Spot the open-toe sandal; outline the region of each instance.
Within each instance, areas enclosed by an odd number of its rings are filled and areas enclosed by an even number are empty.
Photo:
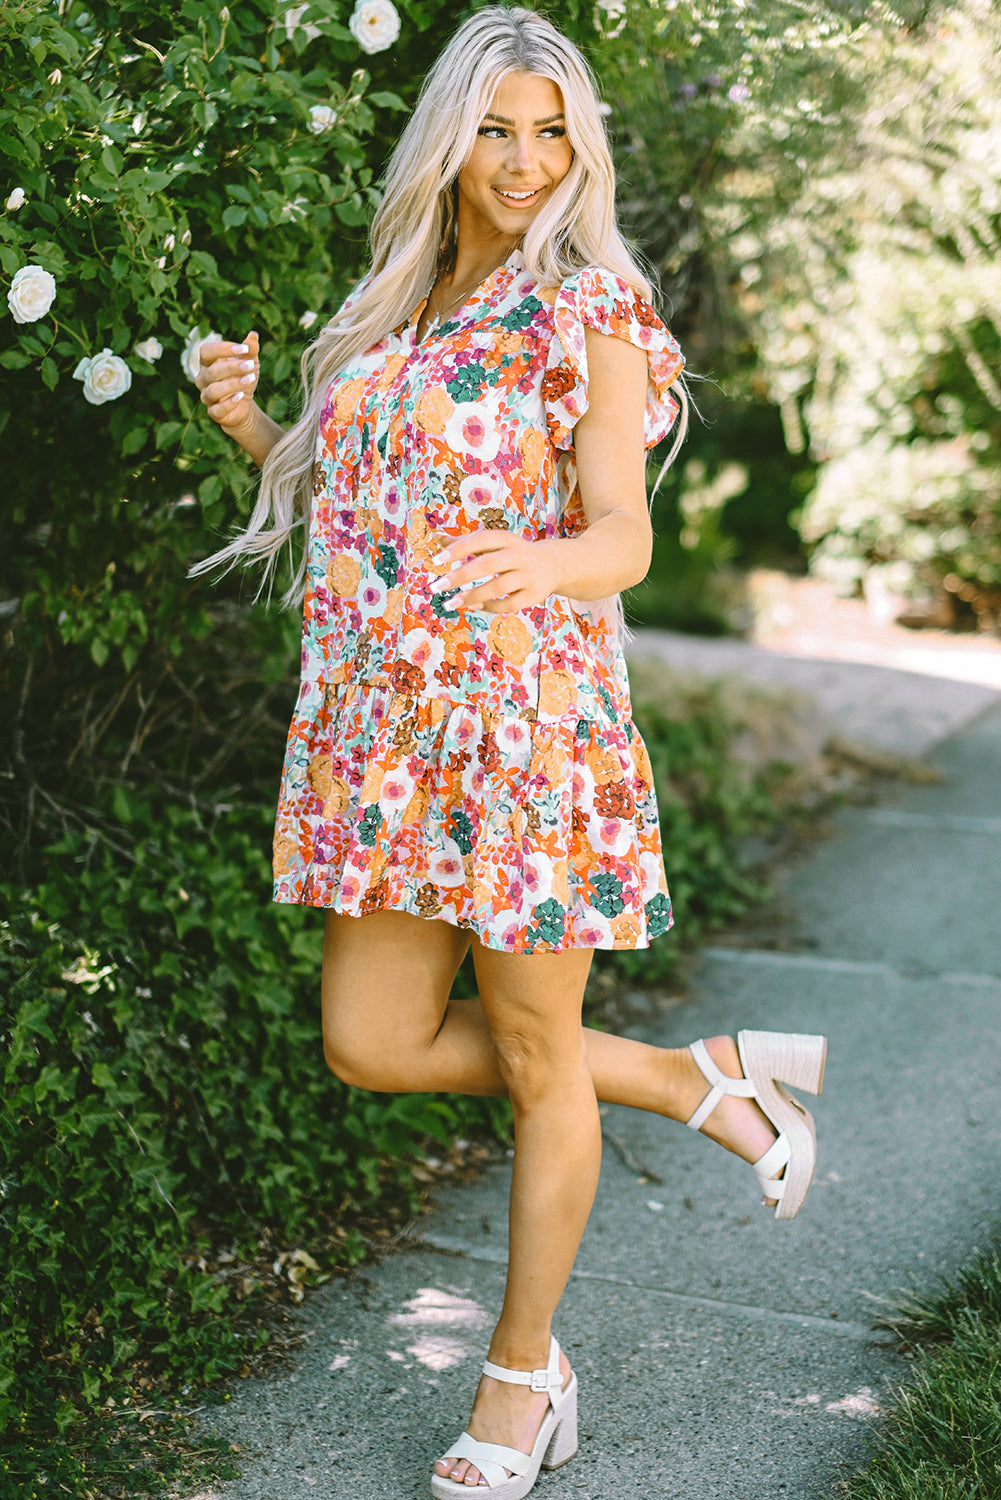
[[[543,1418],[531,1452],[527,1453],[504,1445],[478,1441],[465,1431],[447,1450],[446,1457],[467,1460],[479,1470],[487,1484],[474,1487],[436,1474],[432,1474],[431,1489],[435,1500],[451,1500],[457,1496],[485,1492],[490,1500],[523,1500],[535,1484],[540,1468],[554,1469],[569,1461],[577,1452],[577,1378],[572,1373],[565,1387],[560,1369],[560,1348],[553,1336],[547,1367],[529,1372],[511,1370],[487,1360],[483,1366],[483,1373],[505,1383],[530,1386],[533,1391],[547,1393],[550,1405]]]
[[[776,1200],[775,1218],[794,1219],[812,1182],[816,1159],[815,1127],[812,1117],[785,1085],[820,1094],[826,1058],[827,1041],[824,1036],[756,1031],[739,1031],[737,1045],[744,1078],[733,1078],[721,1072],[701,1039],[690,1046],[692,1055],[711,1089],[686,1124],[699,1130],[725,1094],[754,1099],[778,1133],[778,1138],[753,1166],[765,1200]]]

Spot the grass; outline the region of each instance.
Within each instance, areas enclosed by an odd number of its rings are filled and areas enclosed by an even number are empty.
[[[915,1378],[904,1388],[878,1436],[874,1454],[867,1466],[838,1488],[842,1500],[1001,1500],[1001,1253],[982,1254],[936,1294],[907,1298],[882,1320],[916,1353]]]

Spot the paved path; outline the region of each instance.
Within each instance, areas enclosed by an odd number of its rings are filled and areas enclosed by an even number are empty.
[[[749,1169],[700,1137],[661,1119],[613,1107],[604,1122],[664,1183],[643,1180],[606,1146],[601,1187],[556,1326],[581,1381],[581,1453],[570,1466],[538,1482],[539,1500],[615,1500],[638,1493],[670,1500],[801,1500],[832,1495],[835,1481],[862,1456],[871,1416],[908,1366],[870,1330],[878,1299],[956,1269],[1001,1229],[1001,1135],[996,1128],[1001,1006],[1001,710],[968,700],[965,720],[951,691],[925,678],[927,699],[910,695],[916,716],[962,730],[935,752],[949,779],[935,787],[898,789],[878,807],[845,812],[834,837],[780,879],[788,925],[782,952],[718,947],[703,954],[690,1002],[660,1010],[637,1034],[670,1046],[739,1026],[826,1031],[831,1040],[825,1092],[815,1107],[822,1147],[817,1181],[798,1220],[777,1225],[758,1203]],[[503,1280],[507,1173],[499,1167],[471,1186],[444,1194],[417,1247],[313,1296],[299,1315],[311,1333],[298,1369],[288,1377],[240,1384],[229,1407],[209,1414],[213,1426],[243,1449],[244,1478],[217,1488],[220,1500],[289,1500],[318,1495],[394,1500],[426,1496],[428,1464],[463,1425]],[[857,678],[869,707],[857,716],[879,719],[878,683]]]

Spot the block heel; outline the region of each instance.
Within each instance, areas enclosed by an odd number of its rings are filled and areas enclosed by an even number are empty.
[[[815,1126],[812,1116],[790,1091],[790,1086],[818,1095],[822,1089],[828,1041],[822,1035],[748,1031],[738,1032],[737,1047],[744,1078],[730,1078],[715,1065],[703,1040],[691,1044],[691,1054],[711,1089],[686,1124],[699,1130],[725,1094],[754,1099],[777,1131],[777,1140],[753,1166],[765,1200],[776,1200],[775,1217],[784,1221],[796,1217],[813,1179],[816,1160]]]

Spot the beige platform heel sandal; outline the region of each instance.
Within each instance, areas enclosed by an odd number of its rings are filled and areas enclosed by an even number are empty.
[[[686,1124],[699,1130],[725,1094],[754,1099],[778,1132],[778,1139],[753,1166],[765,1199],[776,1200],[775,1218],[794,1219],[812,1182],[816,1159],[815,1125],[811,1116],[784,1084],[820,1095],[826,1059],[827,1039],[819,1035],[744,1031],[738,1032],[737,1046],[744,1078],[733,1078],[721,1072],[701,1039],[689,1048],[711,1089]],[[773,1175],[784,1168],[781,1178]]]
[[[501,1445],[478,1441],[465,1431],[447,1451],[446,1457],[467,1460],[479,1470],[487,1485],[470,1486],[436,1474],[432,1474],[431,1489],[434,1500],[450,1500],[459,1495],[484,1494],[491,1500],[523,1500],[534,1486],[540,1467],[554,1469],[569,1461],[577,1453],[577,1379],[572,1373],[565,1388],[559,1366],[560,1350],[557,1341],[552,1336],[547,1368],[527,1372],[510,1370],[486,1360],[482,1372],[503,1382],[530,1386],[533,1391],[546,1392],[551,1406],[544,1416],[531,1453]]]

